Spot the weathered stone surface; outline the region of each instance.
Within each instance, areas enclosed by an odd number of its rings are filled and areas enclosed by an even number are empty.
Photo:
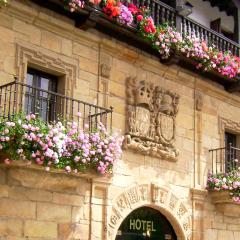
[[[52,200],[52,194],[51,192],[38,189],[28,188],[22,187],[12,186],[10,187],[9,188],[9,198],[15,199],[18,200],[18,199],[23,200],[42,201],[45,202],[51,202]]]
[[[127,87],[126,80],[129,76],[156,85],[180,95],[179,112],[176,117],[175,127],[176,137],[175,147],[181,149],[177,162],[168,162],[165,157],[157,158],[145,155],[138,151],[134,152],[125,150],[121,159],[115,166],[113,177],[104,183],[98,178],[90,176],[77,177],[63,173],[48,173],[34,169],[22,169],[13,167],[5,168],[0,167],[0,240],[89,240],[113,240],[115,236],[110,239],[106,236],[113,203],[116,198],[125,193],[130,186],[159,182],[161,187],[167,186],[188,206],[193,225],[185,223],[184,227],[194,231],[194,240],[240,240],[240,222],[239,218],[240,206],[227,202],[220,206],[221,195],[217,195],[215,199],[219,203],[213,204],[208,196],[202,203],[198,198],[194,204],[189,192],[190,187],[195,185],[200,189],[204,189],[208,171],[211,167],[208,149],[224,146],[224,134],[226,130],[240,134],[240,99],[239,94],[230,94],[218,84],[212,83],[210,79],[205,79],[196,73],[192,73],[179,65],[167,66],[159,61],[157,57],[123,43],[94,29],[84,31],[74,27],[74,20],[48,10],[32,5],[26,1],[18,1],[12,0],[8,7],[0,9],[0,85],[11,82],[15,76],[25,83],[27,67],[31,67],[54,74],[59,77],[60,90],[75,98],[103,106],[114,106],[113,129],[120,129],[123,135],[128,132],[127,125],[131,119],[126,114],[127,99],[126,94]],[[154,202],[149,202],[149,206],[158,209],[165,214],[174,226],[179,240],[188,240],[187,236],[182,238],[179,228],[183,221],[175,221],[178,209],[167,216],[170,206],[164,209],[155,196]],[[97,196],[93,185],[97,183],[102,189],[106,189],[105,195]],[[226,216],[229,212],[233,212],[232,216]],[[129,213],[124,212],[123,218]],[[91,200],[91,190],[94,196]]]
[[[77,206],[82,206],[84,203],[84,196],[75,195],[67,194],[57,193],[53,193],[53,203],[66,205]]]
[[[38,202],[37,205],[37,219],[40,220],[49,221],[64,222],[71,222],[71,207],[69,206],[60,205],[49,203],[44,203]]]
[[[44,238],[57,238],[57,224],[53,222],[49,222],[31,221],[26,221],[24,227],[24,236],[29,238],[33,237]]]
[[[83,179],[76,177],[70,176],[72,177],[70,177],[63,173],[62,174],[48,173],[44,171],[39,170],[35,170],[25,169],[17,168],[19,169],[11,169],[9,170],[8,181],[10,185],[18,186],[29,187],[35,186],[36,189],[53,190],[57,192],[65,192],[69,193],[82,194],[84,195],[89,189],[89,183],[88,183]]]
[[[12,217],[16,217],[30,219],[35,219],[36,217],[36,204],[35,202],[27,201],[22,201],[18,200],[18,201],[11,199],[4,198],[0,198],[0,218],[1,216]]]
[[[16,236],[22,236],[23,226],[23,221],[18,219],[10,219],[2,218],[0,217],[0,239],[2,239],[1,237],[12,236],[18,237]]]

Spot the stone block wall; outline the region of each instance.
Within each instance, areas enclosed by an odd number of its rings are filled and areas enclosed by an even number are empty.
[[[27,169],[15,167],[11,168],[0,168],[0,174],[0,239],[71,239],[88,239],[90,222],[89,223],[90,196],[91,186],[90,182],[86,179],[74,176],[68,176],[64,174],[51,173],[47,175],[44,171],[37,169]]]
[[[217,211],[204,191],[207,173],[211,166],[211,160],[208,153],[209,149],[223,146],[223,134],[225,129],[239,134],[240,97],[225,91],[219,84],[177,65],[168,66],[160,63],[158,58],[92,29],[85,31],[76,28],[73,21],[46,9],[41,8],[30,2],[13,0],[9,6],[0,10],[0,84],[13,81],[14,76],[18,77],[20,81],[25,82],[27,66],[51,73],[58,76],[64,93],[69,96],[105,107],[113,106],[114,110],[113,117],[113,126],[114,130],[120,129],[122,134],[126,134],[126,97],[127,79],[131,77],[151,83],[176,93],[180,96],[179,109],[176,119],[176,140],[174,144],[180,153],[176,162],[167,161],[166,159],[153,157],[129,150],[124,150],[122,158],[117,164],[112,178],[104,181],[98,179],[92,187],[87,177],[79,177],[62,174],[40,172],[35,169],[1,168],[0,175],[0,239],[114,239],[107,236],[108,226],[112,212],[112,205],[116,204],[116,199],[130,187],[145,184],[154,184],[165,188],[178,199],[178,204],[186,206],[188,213],[192,219],[190,226],[194,240],[225,239],[240,240],[239,231],[240,222],[236,218],[224,216]],[[166,211],[168,207],[151,201],[147,204],[166,213],[173,224],[177,218]],[[184,239],[181,234],[181,230],[177,230],[179,234],[179,239]],[[185,224],[181,222],[176,224],[180,228]],[[91,193],[93,197],[90,202],[89,198]]]

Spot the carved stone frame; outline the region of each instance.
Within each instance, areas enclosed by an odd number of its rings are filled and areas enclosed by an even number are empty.
[[[190,240],[192,235],[192,215],[189,209],[189,206],[184,202],[175,194],[172,191],[169,187],[153,183],[149,184],[147,183],[145,184],[138,184],[131,186],[123,191],[120,195],[116,196],[112,203],[109,207],[109,213],[107,229],[107,240],[114,240],[117,234],[117,232],[121,224],[128,215],[134,210],[140,207],[146,206],[151,207],[155,209],[160,211],[169,221],[173,227],[178,239],[181,240]]]
[[[58,92],[69,97],[73,97],[73,91],[76,86],[76,80],[78,77],[78,60],[67,57],[57,53],[55,53],[37,46],[30,44],[16,43],[16,72],[19,82],[24,83],[26,82],[27,70],[28,67],[36,68],[37,70],[41,70],[48,73],[55,75],[59,78]]]
[[[220,147],[224,147],[225,145],[225,137],[224,135],[226,131],[228,131],[238,135],[240,134],[240,122],[236,122],[229,119],[223,118],[224,117],[219,117],[219,126],[220,142]]]

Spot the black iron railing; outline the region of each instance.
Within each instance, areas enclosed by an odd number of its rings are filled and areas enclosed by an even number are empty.
[[[100,122],[104,124],[106,128],[111,129],[112,125],[112,108],[108,109],[84,102],[55,92],[47,91],[43,89],[35,87],[16,81],[0,86],[0,117],[9,118],[19,112],[24,112],[27,114],[31,113],[36,114],[45,121],[49,122],[61,120],[68,121],[75,121],[81,126],[89,125],[90,130],[96,128]]]
[[[143,6],[147,7],[150,11],[152,17],[156,25],[158,25],[167,22],[171,25],[175,26],[176,24],[176,10],[160,1],[156,0],[137,0],[136,5],[139,7]]]
[[[146,6],[150,9],[151,15],[157,25],[161,24],[166,22],[173,26],[184,36],[197,36],[200,40],[204,41],[209,45],[214,45],[218,50],[223,51],[231,51],[235,56],[240,56],[240,45],[237,43],[227,38],[221,34],[210,29],[206,27],[187,17],[180,16],[175,9],[157,0],[137,0],[136,4],[138,7],[142,6]]]
[[[179,15],[176,9],[166,4],[159,0],[131,0],[129,1],[135,4],[139,7],[145,6],[149,9],[152,17],[156,25],[164,23],[168,23],[176,28],[178,32],[184,36],[189,35],[194,35],[198,37],[202,40],[206,41],[206,43],[210,45],[214,44],[216,48],[222,51],[226,51],[230,50],[235,56],[240,56],[240,47],[239,43],[234,42],[221,34],[204,26],[189,18]],[[99,20],[98,15],[104,16],[100,14],[101,9],[92,5],[86,4],[85,8],[78,13],[83,16],[89,16],[91,17],[91,21],[96,22]],[[44,6],[60,13],[64,13],[62,9],[63,2],[60,0],[47,0],[49,1],[31,0],[34,2]],[[79,17],[71,13],[71,16],[75,16],[79,21]],[[91,11],[97,14],[91,16]],[[88,26],[94,26],[94,24]],[[102,20],[100,23],[103,24]]]
[[[212,173],[226,173],[238,168],[239,166],[240,168],[240,149],[232,146],[233,145],[230,145],[226,148],[218,148],[209,150],[210,155],[212,163],[211,169],[212,167]]]
[[[237,43],[214,31],[200,24],[189,18],[185,17],[181,17],[181,32],[183,36],[189,35],[190,36],[195,36],[199,38],[200,40],[204,41],[209,45],[213,45],[219,50],[224,52],[225,51],[231,51],[234,55],[239,56],[240,52],[240,47]]]

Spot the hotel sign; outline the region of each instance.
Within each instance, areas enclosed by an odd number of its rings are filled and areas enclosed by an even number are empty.
[[[129,222],[129,229],[132,230],[139,230],[146,231],[148,230],[154,232],[157,230],[155,229],[154,228],[154,223],[155,222],[151,221],[136,219],[130,219]]]
[[[166,239],[177,240],[176,235],[171,225],[164,215],[161,214],[158,210],[148,207],[142,207],[132,211],[122,223],[119,229],[118,235],[116,240],[128,239],[133,240],[137,239],[144,240],[153,240]]]

